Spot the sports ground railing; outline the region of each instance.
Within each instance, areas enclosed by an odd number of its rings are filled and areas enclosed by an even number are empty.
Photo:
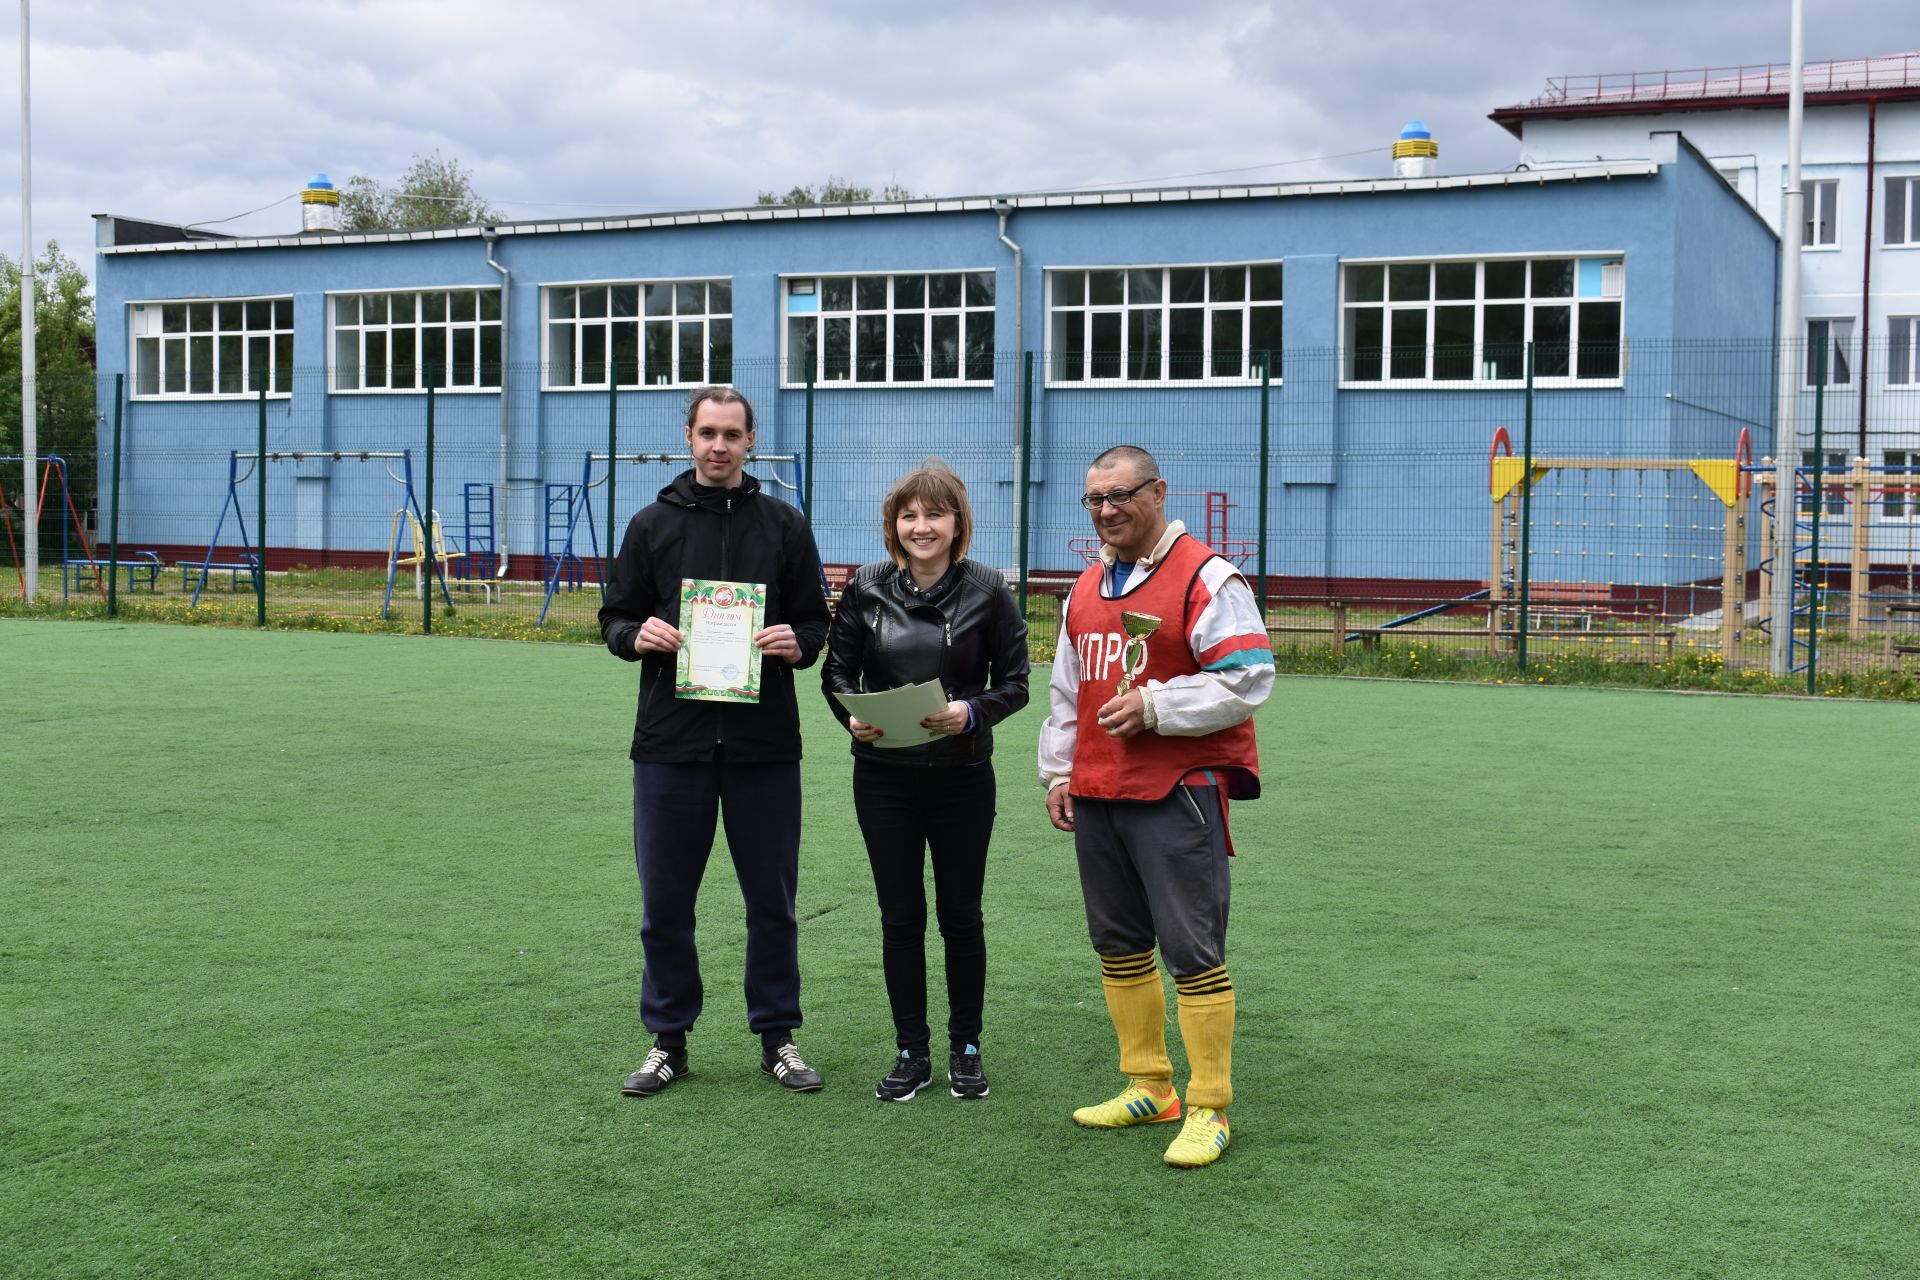
[[[1849,351],[1719,342],[1496,349],[1461,347],[1178,354],[1148,349],[830,364],[825,381],[764,361],[733,360],[730,379],[756,407],[753,474],[767,498],[799,507],[812,526],[830,591],[859,563],[882,558],[881,503],[898,476],[936,457],[966,481],[973,511],[971,557],[999,568],[1027,604],[1037,656],[1052,652],[1060,600],[1099,546],[1080,498],[1091,459],[1112,444],[1139,445],[1159,460],[1169,514],[1240,567],[1263,600],[1277,650],[1333,660],[1453,652],[1501,663],[1694,661],[1765,670],[1778,627],[1788,631],[1796,671],[1901,664],[1920,643],[1920,371],[1910,335]],[[0,425],[0,506],[8,595],[19,601],[27,523],[38,521],[40,606],[73,614],[566,639],[594,639],[608,560],[632,515],[686,465],[686,387],[545,388],[540,367],[385,370],[408,390],[339,390],[321,370],[276,371],[250,392],[217,393],[41,382],[36,469],[25,475],[18,420]],[[1799,447],[1791,500],[1779,503],[1774,423],[1785,411]],[[1772,584],[1785,545],[1793,563],[1783,613]]]

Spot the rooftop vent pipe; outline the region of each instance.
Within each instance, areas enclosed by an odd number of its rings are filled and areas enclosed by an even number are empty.
[[[302,214],[302,233],[336,233],[341,230],[340,215],[340,195],[324,172],[316,172],[301,194]]]
[[[1422,121],[1414,120],[1407,123],[1393,146],[1394,174],[1395,178],[1429,178],[1437,176],[1438,145]]]

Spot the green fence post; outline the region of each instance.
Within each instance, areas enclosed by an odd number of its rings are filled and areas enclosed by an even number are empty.
[[[423,634],[431,635],[432,601],[432,578],[436,566],[434,558],[434,495],[435,387],[439,371],[430,369],[426,392],[426,422],[424,468],[424,509],[421,513],[423,546],[418,549],[421,556],[420,580],[423,602]]]
[[[1259,422],[1258,541],[1257,569],[1259,581],[1258,598],[1264,628],[1267,622],[1268,602],[1268,565],[1267,550],[1269,511],[1268,507],[1270,424],[1271,350],[1262,354]]]
[[[1017,569],[1020,616],[1024,619],[1027,614],[1029,591],[1029,547],[1031,542],[1029,494],[1031,489],[1033,351],[1023,352],[1023,361],[1020,391],[1021,403],[1021,439],[1019,464],[1016,472],[1018,523]]]
[[[605,495],[607,536],[600,573],[602,602],[605,602],[611,567],[616,551],[615,533],[616,529],[615,507],[616,489],[617,426],[617,378],[610,378],[608,405],[608,471]],[[584,504],[586,495],[582,493],[581,498]],[[590,467],[586,477],[590,482]]]
[[[112,447],[110,501],[108,611],[108,617],[117,617],[118,519],[124,397],[124,374],[116,374],[115,379],[115,392]]]
[[[267,398],[268,386],[267,371],[263,369],[257,373],[257,448],[256,465],[258,474],[256,539],[257,559],[254,574],[256,601],[256,626],[264,628],[266,624],[266,548],[267,526]]]
[[[1518,618],[1517,657],[1519,671],[1524,674],[1527,668],[1530,619],[1530,542],[1535,383],[1535,344],[1530,340],[1526,347],[1526,373],[1523,439],[1523,462],[1519,572],[1520,603]]]
[[[1816,336],[1814,342],[1815,383],[1811,534],[1810,538],[1807,691],[1810,696],[1816,693],[1820,630],[1825,577],[1820,558],[1821,517],[1824,504],[1824,392],[1828,380],[1827,357],[1827,339],[1824,333]]]
[[[815,369],[813,361],[809,361],[805,387],[804,412],[804,456],[802,462],[802,507],[803,515],[810,527],[813,496],[815,421]]]

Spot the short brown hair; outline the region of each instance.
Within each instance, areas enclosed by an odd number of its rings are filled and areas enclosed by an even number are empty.
[[[750,433],[754,433],[754,412],[751,404],[744,395],[732,387],[719,385],[711,385],[700,388],[692,393],[688,402],[685,426],[689,431],[694,424],[699,407],[706,402],[721,405],[737,403],[744,409],[746,430]]]
[[[953,512],[955,520],[955,534],[951,555],[955,563],[963,559],[969,546],[973,521],[966,486],[952,470],[940,459],[931,459],[895,482],[883,503],[883,536],[890,558],[901,567],[907,566],[908,558],[897,532],[896,521],[899,512],[910,503],[916,503],[933,512]]]
[[[1162,478],[1154,455],[1141,447],[1129,444],[1122,444],[1109,448],[1093,460],[1089,469],[1109,470],[1125,463],[1131,463],[1143,481],[1150,481]]]

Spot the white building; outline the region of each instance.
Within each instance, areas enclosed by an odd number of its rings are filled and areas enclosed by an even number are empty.
[[[1806,65],[1804,71],[1803,224],[1796,235],[1781,234],[1783,246],[1798,246],[1801,262],[1803,332],[1782,337],[1804,341],[1809,354],[1822,337],[1831,351],[1824,417],[1826,462],[1842,467],[1862,455],[1877,469],[1920,467],[1920,51]],[[1555,77],[1540,97],[1489,113],[1520,140],[1523,168],[1544,169],[1653,156],[1663,131],[1681,132],[1778,232],[1787,162],[1788,65]],[[1875,479],[1873,562],[1913,565],[1920,547],[1920,492],[1902,489],[1920,478],[1895,470]],[[1814,397],[1809,391],[1798,410],[1803,448],[1811,447]],[[1814,381],[1811,354],[1799,355],[1806,385]],[[1844,514],[1844,500],[1831,499],[1829,514]]]

